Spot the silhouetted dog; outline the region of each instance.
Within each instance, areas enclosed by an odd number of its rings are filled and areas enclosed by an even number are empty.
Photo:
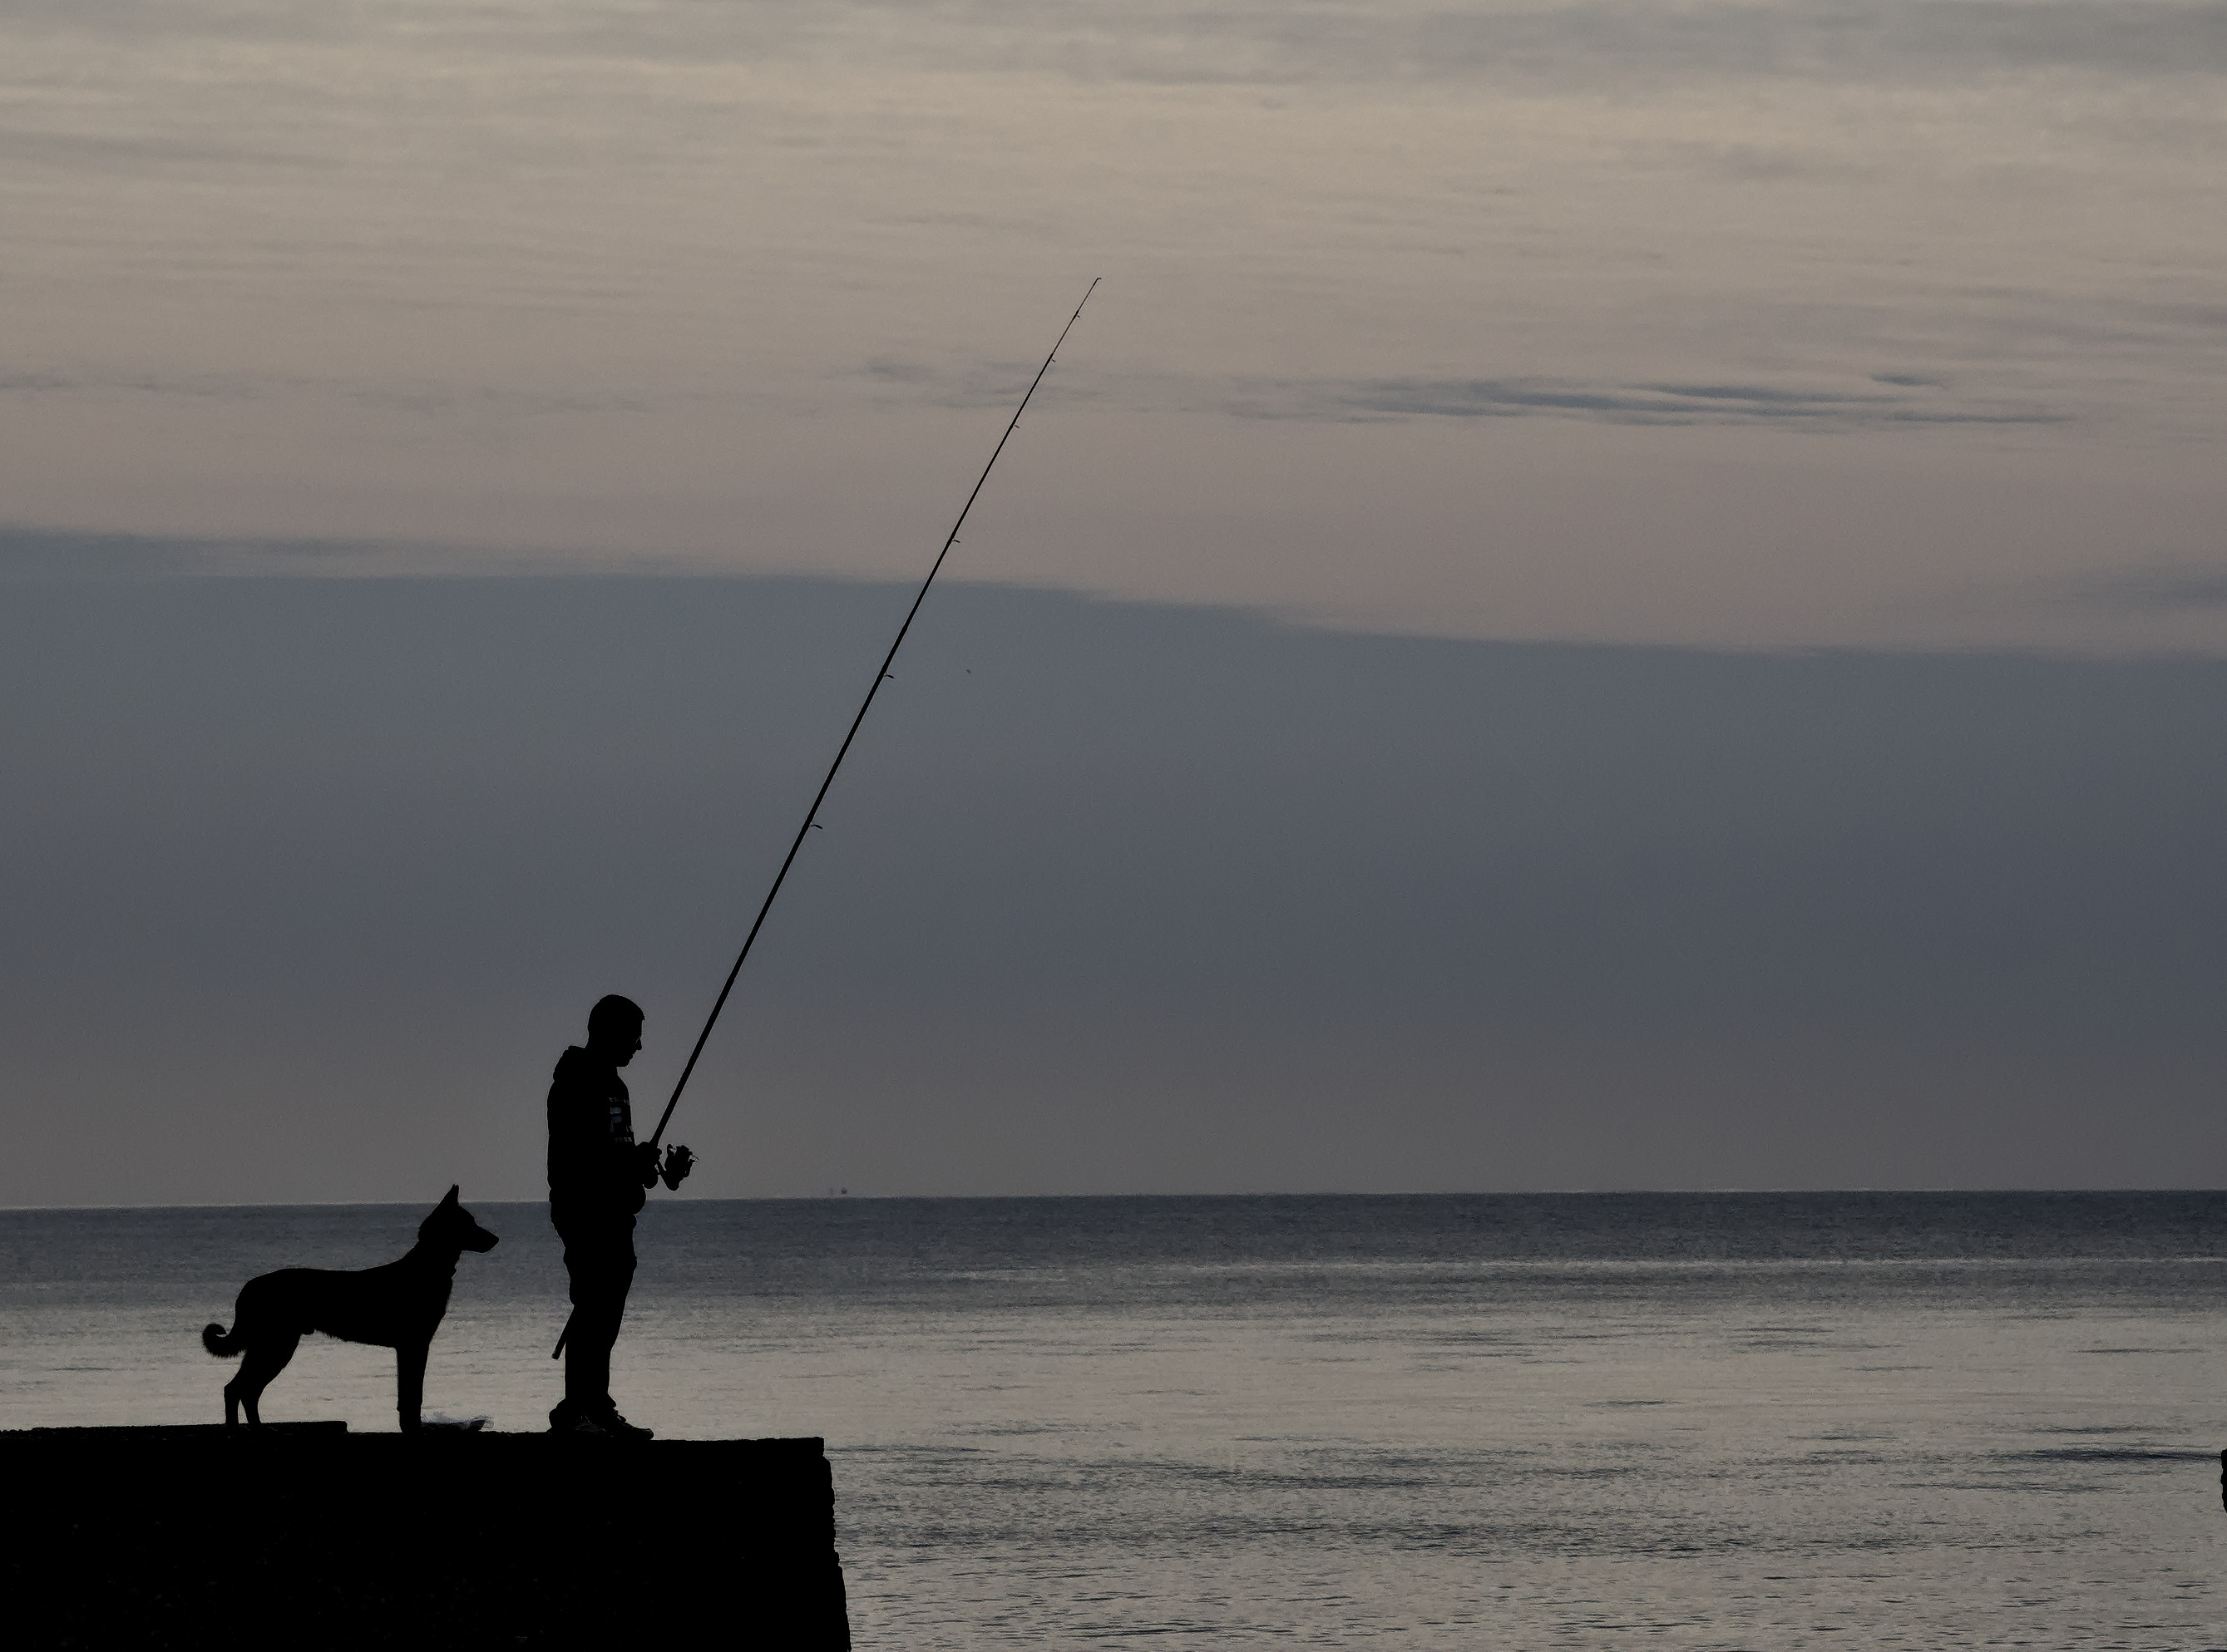
[[[243,1405],[250,1425],[259,1426],[258,1396],[290,1362],[302,1336],[313,1330],[354,1343],[393,1347],[398,1354],[399,1421],[405,1432],[418,1429],[427,1349],[448,1306],[455,1270],[463,1251],[486,1252],[499,1241],[458,1204],[458,1188],[455,1186],[419,1227],[417,1246],[396,1262],[360,1272],[290,1267],[251,1279],[237,1298],[233,1330],[211,1323],[201,1334],[207,1352],[223,1358],[245,1352],[241,1370],[224,1388],[227,1426],[237,1426]]]

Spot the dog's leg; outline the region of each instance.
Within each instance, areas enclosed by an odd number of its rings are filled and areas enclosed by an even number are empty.
[[[399,1344],[397,1349],[399,1390],[398,1403],[400,1427],[405,1432],[415,1432],[420,1427],[424,1379],[429,1350],[427,1343]]]
[[[244,1406],[250,1426],[260,1426],[259,1398],[262,1392],[289,1363],[299,1343],[298,1332],[280,1338],[252,1344],[246,1350],[240,1372],[226,1390],[228,1411],[237,1388],[239,1402]]]
[[[239,1401],[237,1392],[237,1378],[227,1383],[223,1389],[226,1427],[230,1428],[239,1426]]]

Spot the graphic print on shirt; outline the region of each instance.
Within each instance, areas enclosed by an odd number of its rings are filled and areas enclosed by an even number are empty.
[[[608,1103],[609,1133],[612,1141],[629,1146],[635,1145],[631,1125],[630,1102],[613,1098]]]

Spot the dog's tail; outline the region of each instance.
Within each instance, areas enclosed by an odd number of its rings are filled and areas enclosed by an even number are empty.
[[[236,1330],[229,1335],[221,1325],[213,1323],[205,1326],[201,1335],[202,1344],[210,1355],[220,1357],[230,1357],[241,1353],[243,1341]]]

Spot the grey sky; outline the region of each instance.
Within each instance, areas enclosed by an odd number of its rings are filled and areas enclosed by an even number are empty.
[[[2227,251],[2227,9],[2174,0],[1672,3],[930,4],[398,0],[348,8],[188,0],[178,4],[0,3],[0,287],[15,322],[0,360],[0,485],[19,526],[412,543],[453,559],[890,576],[935,536],[1005,399],[1091,274],[1108,280],[956,572],[1148,599],[1239,603],[1393,631],[1638,641],[2217,650],[2227,635],[2219,609],[2066,602],[2099,580],[2204,580],[2221,571],[2222,252]]]
[[[2192,1184],[2218,1180],[2227,820],[2227,663],[1834,653],[1796,655],[1399,639],[1287,628],[1238,614],[968,585],[936,594],[685,1104],[705,1193],[1912,1184]],[[546,1070],[596,995],[629,991],[653,1017],[636,1090],[660,1098],[905,592],[824,581],[194,577],[195,547],[48,543],[8,540],[0,657],[8,852],[0,953],[10,1008],[11,1140],[0,1202],[400,1198],[456,1178],[490,1198],[535,1193]]]
[[[1092,275],[1107,280],[992,486],[693,1104],[706,1191],[2216,1182],[2218,762],[2226,635],[2227,4],[2166,0],[1838,0],[945,4],[755,0],[0,0],[0,603],[12,1158],[0,1200],[414,1196],[447,1183],[530,1194],[539,1083],[589,998],[617,986],[650,1004],[658,1088],[877,645],[1041,352]]]

